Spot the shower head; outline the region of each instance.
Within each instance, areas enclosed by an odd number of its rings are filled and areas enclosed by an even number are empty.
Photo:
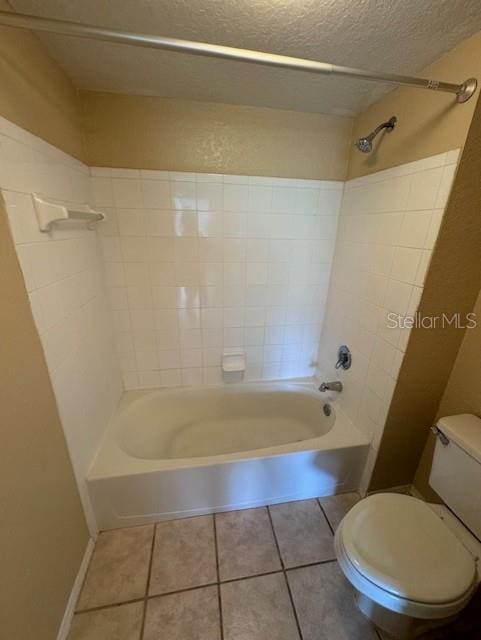
[[[363,153],[369,153],[372,151],[374,138],[376,137],[381,130],[385,129],[389,132],[393,130],[397,123],[397,118],[394,116],[387,121],[379,125],[375,130],[365,137],[361,137],[355,142],[355,146]]]

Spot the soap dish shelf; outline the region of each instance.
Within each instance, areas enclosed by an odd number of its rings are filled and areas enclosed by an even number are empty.
[[[88,205],[82,205],[82,209],[74,209],[62,204],[44,199],[34,194],[32,197],[36,213],[40,231],[43,232],[49,232],[54,224],[67,220],[83,220],[87,222],[88,228],[92,229],[92,223],[99,222],[105,220],[105,214],[94,210]]]

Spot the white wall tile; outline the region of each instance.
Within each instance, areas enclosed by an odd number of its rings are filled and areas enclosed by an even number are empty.
[[[148,209],[171,209],[171,204],[170,185],[168,181],[163,181],[147,179],[143,178],[141,182],[142,195],[143,199],[143,205]]]
[[[404,247],[396,247],[393,259],[391,271],[391,278],[405,282],[410,283],[414,282],[415,280],[419,264],[422,254],[422,249],[416,249]]]
[[[407,210],[413,210],[431,209],[435,208],[436,201],[443,174],[443,167],[439,167],[432,169],[413,174],[409,195],[407,202]]]
[[[136,235],[123,236],[127,241],[120,245],[110,242],[103,251],[113,262],[117,262],[119,246],[123,263],[149,262],[152,309],[169,309],[174,303],[172,287],[184,292],[181,303],[177,294],[176,306],[184,309],[199,308],[200,327],[185,324],[192,314],[177,316],[174,324],[157,322],[157,343],[169,350],[168,338],[178,337],[183,349],[216,349],[232,346],[253,349],[257,359],[262,350],[262,362],[251,366],[249,375],[282,376],[309,369],[306,354],[303,366],[298,360],[278,369],[265,359],[294,357],[293,345],[317,344],[322,321],[338,223],[337,214],[341,205],[342,184],[239,176],[143,172],[126,175],[113,172],[111,180],[139,181],[144,210],[144,238],[177,236],[176,244],[146,251],[146,244],[135,242]],[[433,213],[443,179],[446,154],[346,184],[329,305],[332,301],[333,287],[350,294],[346,304],[354,323],[349,332],[367,358],[373,352],[377,330],[385,343],[394,347],[401,336],[385,329],[385,318],[378,313],[386,302],[400,308],[409,294],[408,308],[414,285],[424,277],[429,252],[439,226],[440,212]],[[217,379],[219,368],[208,360],[201,377],[197,366],[185,367],[172,361],[170,370],[178,373],[167,378],[168,383]],[[111,295],[116,307],[124,307],[127,291],[119,286],[112,288]],[[404,295],[392,303],[400,284]],[[116,272],[122,283],[120,271],[110,267],[110,278]],[[131,291],[138,305],[140,293]],[[160,379],[164,369],[159,361]],[[131,199],[133,190],[125,186]],[[420,260],[414,269],[413,262],[416,257]],[[354,331],[356,317],[361,320]],[[378,317],[383,324],[376,329]]]
[[[92,191],[102,206],[113,207],[114,197],[111,170],[94,170],[90,180],[88,167],[14,125],[8,127],[9,135],[19,138],[0,139],[2,160],[9,168],[7,174],[0,172],[0,184],[6,203],[10,225],[29,295],[34,320],[40,336],[77,482],[91,530],[95,531],[85,484],[85,479],[94,454],[122,391],[122,381],[113,338],[113,320],[111,307],[123,312],[127,303],[123,277],[123,265],[116,225],[109,225],[114,233],[113,237],[87,230],[83,225],[55,229],[47,234],[39,231],[32,200],[33,192],[78,205],[93,202]],[[124,329],[130,327],[116,315],[115,327]]]
[[[427,212],[407,212],[404,217],[403,223],[401,229],[399,241],[399,245],[404,247],[419,248],[424,248],[426,239],[430,226],[433,213],[430,211]]]
[[[197,210],[209,212],[221,211],[223,208],[223,191],[222,184],[208,183],[201,183],[203,182],[197,184],[196,188],[197,190]]]
[[[363,480],[363,488],[367,486],[381,439],[385,420],[410,334],[410,330],[389,326],[389,314],[411,315],[417,310],[432,250],[442,221],[443,209],[449,194],[458,156],[458,151],[428,158],[347,182],[344,189],[325,319],[322,329],[318,357],[318,376],[336,379],[339,375],[345,385],[340,400],[341,406],[371,441],[372,449]],[[344,343],[349,345],[354,355],[352,368],[347,373],[334,370],[337,346]],[[265,353],[264,361],[278,354],[274,348],[280,337],[279,328],[266,326],[266,345],[274,351]],[[303,273],[298,267],[296,275]],[[268,313],[267,326],[271,322]]]
[[[196,210],[196,187],[195,182],[179,181],[172,181],[170,185],[171,205],[171,209],[182,210]]]
[[[140,208],[144,206],[142,194],[141,184],[139,180],[120,178],[114,178],[112,182],[115,207],[122,208]]]

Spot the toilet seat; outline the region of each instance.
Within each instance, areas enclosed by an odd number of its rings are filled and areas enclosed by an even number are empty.
[[[476,567],[475,558],[427,504],[413,497],[399,494],[375,494],[360,502],[346,515],[336,533],[336,552],[341,567],[348,578],[359,591],[379,604],[397,612],[421,618],[439,618],[454,614],[463,608],[469,599],[476,584]]]

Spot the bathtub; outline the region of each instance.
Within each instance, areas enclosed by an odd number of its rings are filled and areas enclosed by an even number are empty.
[[[337,407],[331,405],[331,416],[324,415],[323,406],[326,401],[312,384],[287,382],[269,383],[262,383],[209,387],[129,391],[124,394],[103,440],[87,478],[89,492],[99,528],[110,529],[164,520],[328,495],[357,489],[367,453],[368,441]]]

